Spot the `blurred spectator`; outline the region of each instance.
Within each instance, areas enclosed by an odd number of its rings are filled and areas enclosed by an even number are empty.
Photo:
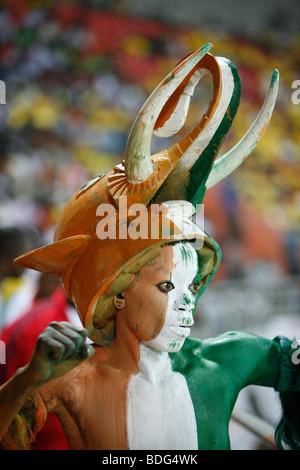
[[[60,283],[60,281],[57,275],[42,273],[41,272],[38,283],[38,288],[37,292],[35,296],[35,300],[37,300],[47,298],[51,296],[55,290],[59,287]]]
[[[37,291],[37,276],[30,271],[18,267],[13,264],[13,260],[17,257],[34,248],[33,233],[17,227],[4,227],[0,229],[0,331],[4,326],[12,323],[18,318],[24,314],[31,304]]]

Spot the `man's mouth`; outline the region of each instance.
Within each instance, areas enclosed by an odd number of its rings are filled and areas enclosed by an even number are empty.
[[[188,336],[190,334],[190,330],[192,325],[181,324],[179,325],[174,325],[172,328],[173,331],[177,334],[181,336]]]

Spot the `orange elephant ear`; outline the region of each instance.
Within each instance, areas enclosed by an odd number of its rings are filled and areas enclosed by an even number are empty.
[[[15,265],[35,270],[46,273],[60,275],[67,271],[69,266],[73,264],[81,254],[87,246],[91,237],[87,235],[79,235],[63,239],[52,244],[44,246],[21,256],[14,260]]]

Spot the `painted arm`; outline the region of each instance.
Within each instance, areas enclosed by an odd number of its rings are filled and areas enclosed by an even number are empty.
[[[19,413],[29,397],[34,397],[38,388],[53,379],[63,375],[93,355],[93,346],[85,344],[87,334],[86,330],[66,322],[52,322],[41,334],[37,340],[34,352],[29,363],[24,367],[18,370],[12,378],[0,387],[0,441],[5,441],[11,430],[18,428],[17,423],[23,420],[30,422],[31,418],[30,414]],[[21,425],[24,430],[26,427]]]
[[[240,332],[231,332],[203,342],[205,346],[204,353],[205,357],[218,363],[230,381],[234,383],[237,391],[246,386],[252,384],[273,387],[279,394],[282,407],[282,416],[275,432],[275,441],[278,449],[285,449],[300,450],[300,366],[298,358],[298,353],[293,346],[293,341],[283,336],[278,336],[272,340],[266,339],[252,334]]]
[[[221,370],[235,386],[237,391],[251,384],[277,388],[279,382],[281,365],[281,347],[280,343],[277,339],[271,340],[247,332],[231,331],[217,337],[208,339],[203,341],[203,357],[220,365]]]
[[[259,377],[258,384],[267,385],[271,377],[270,373],[271,371],[276,379],[274,386],[272,385],[279,394],[282,410],[281,419],[276,428],[275,433],[275,442],[279,450],[300,450],[300,368],[298,354],[297,341],[295,346],[294,341],[282,336],[278,336],[271,341],[257,337],[261,345],[257,348],[260,355],[266,346],[273,353],[271,354],[262,354],[258,362],[259,354],[256,359],[256,369],[253,377]],[[278,363],[277,379],[276,376],[276,362]],[[257,353],[254,349],[253,353],[254,359]],[[258,383],[254,381],[249,383]],[[267,383],[264,383],[266,379]]]

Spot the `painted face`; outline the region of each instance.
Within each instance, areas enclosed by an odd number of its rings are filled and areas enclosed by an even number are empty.
[[[170,280],[162,283],[157,286],[164,294],[168,296],[168,302],[164,325],[163,326],[157,337],[145,343],[147,345],[157,350],[171,352],[176,352],[181,349],[185,340],[189,335],[194,322],[193,317],[193,312],[196,306],[197,292],[197,288],[199,284],[196,279],[198,268],[198,258],[196,252],[189,243],[181,244],[182,243],[172,246],[173,256],[173,270],[170,276]]]
[[[140,271],[135,281],[124,293],[128,322],[138,338],[146,345],[159,351],[176,352],[181,348],[186,338],[190,333],[190,329],[193,324],[193,312],[196,306],[197,294],[199,283],[197,279],[198,267],[198,259],[196,251],[189,243],[180,243],[163,247],[161,255],[143,267]]]

